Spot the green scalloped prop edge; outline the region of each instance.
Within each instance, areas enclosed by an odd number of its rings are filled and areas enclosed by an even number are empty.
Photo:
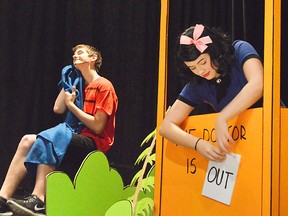
[[[47,176],[47,188],[46,211],[47,216],[114,216],[118,215],[125,216],[132,216],[132,203],[125,198],[123,181],[119,173],[108,165],[109,163],[105,155],[99,151],[94,151],[87,156],[82,163],[72,183],[68,175],[62,172],[57,171],[53,172]]]

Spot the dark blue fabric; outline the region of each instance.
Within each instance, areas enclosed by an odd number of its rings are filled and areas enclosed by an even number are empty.
[[[258,57],[260,58],[258,54],[254,48],[248,43],[244,41],[235,41],[233,44],[235,51],[234,55],[236,60],[232,63],[231,68],[229,72],[230,82],[229,86],[227,88],[227,92],[225,96],[220,100],[222,101],[217,101],[217,92],[215,82],[204,79],[201,83],[197,84],[198,83],[189,83],[184,87],[179,96],[178,99],[194,107],[202,103],[206,103],[210,104],[213,109],[217,112],[221,111],[241,90],[245,86],[247,82],[246,78],[243,71],[242,67],[245,61],[251,57]]]
[[[37,136],[37,138],[26,158],[24,163],[27,169],[29,174],[34,175],[36,174],[38,164],[47,164],[55,166],[59,166],[64,156],[70,142],[72,138],[72,128],[65,123],[61,123],[54,127],[41,132]]]
[[[71,141],[73,133],[80,133],[82,128],[82,124],[76,117],[72,112],[68,111],[66,115],[65,122],[58,125],[54,127],[41,132],[37,136],[37,138],[26,158],[24,163],[28,172],[32,175],[36,174],[38,164],[47,164],[55,166],[59,166],[60,165],[68,147]],[[77,90],[76,91],[76,98],[75,103],[79,108],[83,109],[83,79],[81,73],[72,66],[70,65],[63,68],[62,73],[62,77],[61,84],[65,91],[72,92],[72,87],[75,86]]]
[[[81,74],[74,66],[70,65],[68,65],[62,69],[62,87],[63,87],[65,91],[72,92],[72,87],[75,86],[76,88],[76,96],[75,105],[81,109],[83,109],[83,79]],[[72,112],[68,111],[66,115],[65,122],[73,129],[75,133],[80,133],[81,130],[83,126],[82,122],[79,121]]]

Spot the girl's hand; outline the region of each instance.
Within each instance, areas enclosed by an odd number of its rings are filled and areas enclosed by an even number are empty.
[[[230,135],[228,131],[228,126],[226,121],[220,117],[218,117],[216,121],[216,140],[219,146],[219,148],[221,152],[226,154],[230,152],[231,147],[229,144],[229,142],[233,144],[235,143],[231,136]]]
[[[200,139],[198,142],[197,147],[197,151],[205,158],[211,161],[220,162],[226,159],[226,154],[221,153],[220,149],[215,146],[209,142],[205,140]]]

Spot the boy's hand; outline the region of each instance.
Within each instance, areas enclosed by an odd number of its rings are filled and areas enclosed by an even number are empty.
[[[68,92],[65,92],[65,103],[69,110],[69,107],[73,106],[76,99],[76,88],[74,85],[72,88],[72,93]]]

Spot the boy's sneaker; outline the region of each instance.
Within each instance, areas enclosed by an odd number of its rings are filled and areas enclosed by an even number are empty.
[[[31,195],[23,199],[9,199],[7,202],[10,207],[13,211],[14,212],[22,215],[33,216],[45,216],[45,203],[41,200],[35,195]]]
[[[0,198],[0,216],[12,216],[13,214],[10,208],[7,204],[5,199],[1,197]]]

